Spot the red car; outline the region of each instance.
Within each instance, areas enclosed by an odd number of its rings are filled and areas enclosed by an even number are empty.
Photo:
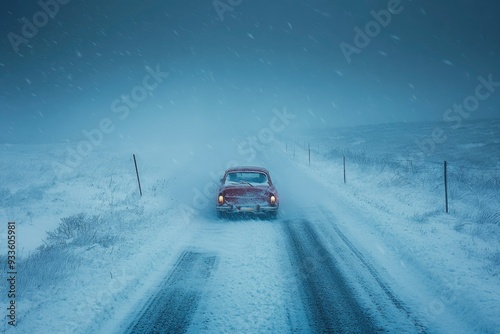
[[[219,216],[227,216],[231,214],[246,214],[266,216],[272,218],[276,217],[279,204],[279,198],[278,193],[273,184],[268,170],[261,167],[235,167],[227,169],[222,180],[219,188],[216,208]]]

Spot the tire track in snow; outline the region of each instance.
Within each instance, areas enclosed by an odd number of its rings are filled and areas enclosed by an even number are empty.
[[[284,220],[283,227],[288,241],[292,264],[300,283],[300,288],[307,311],[311,327],[318,333],[373,333],[379,331],[370,315],[363,310],[334,260],[321,242],[308,221],[304,220]]]
[[[182,333],[186,332],[197,307],[202,294],[202,289],[214,271],[217,260],[217,256],[191,251],[185,251],[181,255],[175,265],[172,272],[161,285],[157,294],[150,298],[127,329],[126,333]]]
[[[365,268],[367,269],[391,302],[393,303],[396,308],[403,312],[412,323],[419,332],[420,333],[426,333],[426,328],[418,319],[414,317],[410,310],[408,310],[404,303],[397,298],[393,293],[389,286],[380,278],[377,272],[373,266],[367,261],[365,259],[361,252],[360,252],[340,230],[334,223],[330,225],[338,236],[351,251]],[[330,222],[334,219],[330,217],[328,213],[322,210],[324,215]]]

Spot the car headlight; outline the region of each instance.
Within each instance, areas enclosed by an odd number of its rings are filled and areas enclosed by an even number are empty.
[[[223,195],[219,195],[218,198],[218,204],[221,205],[224,203],[224,197]]]
[[[276,197],[273,195],[271,195],[270,200],[270,204],[274,205],[275,203],[276,205]]]

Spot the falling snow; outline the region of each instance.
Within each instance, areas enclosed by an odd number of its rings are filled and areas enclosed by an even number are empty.
[[[0,216],[0,245],[7,240],[7,221],[16,221],[19,263],[16,329],[8,324],[4,313],[0,327],[5,333],[129,333],[132,320],[139,319],[161,290],[170,310],[156,309],[188,333],[287,333],[332,332],[329,322],[340,321],[340,331],[369,332],[494,333],[500,328],[499,263],[499,136],[500,56],[498,2],[406,1],[398,9],[377,1],[272,2],[238,1],[136,1],[117,5],[107,1],[62,2],[44,26],[40,20],[54,7],[38,1],[22,7],[16,1],[5,1],[1,15],[3,41],[0,68]],[[268,167],[281,197],[278,219],[217,219],[214,207],[218,197],[218,183],[228,166],[253,165]],[[449,191],[449,212],[444,212],[445,191]],[[0,304],[5,312],[8,301],[4,294]],[[341,295],[345,297],[340,303],[328,303]],[[448,177],[444,189],[444,160]],[[308,263],[319,269],[311,274]],[[359,309],[357,317],[345,315]],[[352,306],[338,309],[347,300]]]

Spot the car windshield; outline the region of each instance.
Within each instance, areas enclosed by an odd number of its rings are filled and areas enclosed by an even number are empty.
[[[227,174],[225,184],[228,185],[238,183],[246,183],[252,185],[259,185],[268,184],[268,179],[265,173],[257,172],[232,172]]]

